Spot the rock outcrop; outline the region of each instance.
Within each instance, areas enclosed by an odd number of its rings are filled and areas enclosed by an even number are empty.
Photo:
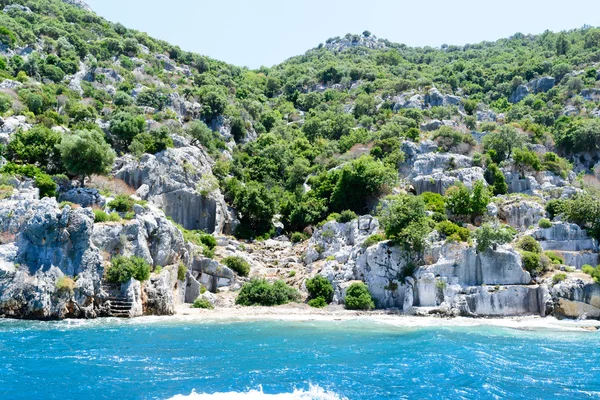
[[[186,146],[178,148],[170,148],[154,155],[145,154],[139,160],[131,156],[126,156],[117,160],[114,175],[136,189],[139,197],[152,203],[163,210],[165,214],[187,229],[198,230],[203,230],[209,233],[219,233],[229,230],[231,221],[227,206],[219,190],[211,171],[212,162],[204,151],[194,146]],[[199,184],[207,187],[198,188]]]

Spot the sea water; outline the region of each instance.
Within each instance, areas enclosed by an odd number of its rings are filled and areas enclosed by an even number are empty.
[[[0,320],[0,399],[262,399],[419,399],[558,398],[571,399],[600,397],[600,332],[528,331],[487,326],[467,327],[409,327],[382,325],[371,320],[290,322],[285,321],[235,322],[198,322],[156,318],[145,318],[136,320],[109,319],[90,321],[34,322]]]

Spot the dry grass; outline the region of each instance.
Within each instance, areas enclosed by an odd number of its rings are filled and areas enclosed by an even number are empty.
[[[598,177],[598,175],[596,176],[588,174],[583,176],[583,180],[584,186],[588,186],[600,190],[600,180]]]
[[[117,195],[125,195],[130,196],[135,194],[135,189],[128,185],[123,181],[116,178],[94,175],[87,184],[88,187],[97,189],[101,192],[114,194]]]
[[[6,232],[0,232],[0,245],[2,244],[6,244],[15,242],[16,236],[14,233]]]

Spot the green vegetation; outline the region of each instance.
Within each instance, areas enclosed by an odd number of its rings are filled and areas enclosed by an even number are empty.
[[[489,223],[485,223],[475,231],[473,235],[477,242],[477,250],[482,253],[491,247],[495,249],[499,245],[511,242],[513,239],[516,233],[511,227],[504,225],[493,225]]]
[[[109,208],[114,210],[117,212],[127,213],[133,210],[133,206],[135,202],[130,196],[124,195],[117,195],[114,199],[107,204]]]
[[[567,275],[564,273],[556,273],[552,278],[554,284],[556,284],[562,282],[566,279]]]
[[[309,293],[309,302],[308,304],[312,307],[317,307],[319,308],[324,307],[328,304],[333,300],[334,289],[330,281],[326,278],[320,275],[316,275],[315,277],[308,279],[305,283],[307,289]]]
[[[587,264],[582,266],[582,272],[583,272],[589,275],[598,283],[600,283],[600,265],[596,267],[595,268]]]
[[[75,281],[69,277],[67,276],[62,276],[57,280],[56,285],[56,290],[61,294],[66,294],[70,296],[72,296],[74,292],[75,286]]]
[[[94,214],[94,222],[96,223],[113,222],[120,222],[121,218],[118,213],[114,212],[110,214],[108,214],[102,210],[93,210]]]
[[[178,266],[177,273],[177,279],[180,281],[185,281],[186,278],[187,268],[186,266],[180,263]]]
[[[531,252],[537,254],[541,254],[542,250],[541,246],[533,237],[529,236],[523,236],[517,243],[516,247],[524,251]]]
[[[375,304],[373,299],[366,284],[360,282],[356,282],[351,284],[348,288],[346,292],[345,303],[345,308],[353,310],[371,310],[375,308]]]
[[[251,281],[244,284],[236,300],[236,304],[244,306],[252,306],[256,305],[265,306],[274,306],[296,301],[299,299],[299,292],[286,284],[282,281],[277,281],[271,284],[264,279],[252,279]]]
[[[241,257],[237,256],[228,256],[221,261],[222,263],[237,273],[241,276],[248,276],[250,269],[250,264],[246,260]]]
[[[377,233],[379,234],[374,234],[369,236],[362,244],[362,248],[366,248],[365,249],[378,243],[386,240],[386,238],[384,234],[383,234]]]
[[[556,253],[552,251],[546,251],[544,254],[548,257],[552,264],[559,265],[564,263],[564,259]]]
[[[442,221],[435,226],[435,229],[441,234],[445,236],[448,240],[460,242],[466,242],[469,240],[470,234],[469,230],[467,228],[461,227],[449,221]]]
[[[380,223],[384,231],[387,238],[407,249],[411,249],[417,251],[421,251],[424,246],[424,239],[431,229],[425,210],[425,205],[421,197],[410,195],[389,196],[384,200],[384,204],[379,211],[380,217]]]
[[[210,309],[214,309],[214,307],[212,303],[208,300],[200,297],[196,299],[193,303],[191,307],[194,308]]]
[[[546,218],[543,218],[539,220],[538,225],[539,227],[544,229],[551,228],[552,226],[552,224],[550,220]]]
[[[150,265],[142,258],[133,256],[131,257],[117,256],[112,258],[110,266],[105,271],[105,278],[107,282],[116,283],[124,283],[133,278],[139,281],[144,281],[149,279],[151,270]]]
[[[461,183],[446,190],[445,201],[447,211],[458,220],[468,220],[472,221],[477,217],[483,215],[487,210],[487,206],[490,200],[490,195],[489,191],[484,185],[483,181],[474,182],[472,190]]]

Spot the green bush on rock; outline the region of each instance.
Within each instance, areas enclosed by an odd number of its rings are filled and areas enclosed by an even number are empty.
[[[222,263],[237,273],[241,276],[248,276],[250,269],[250,264],[246,260],[241,257],[237,256],[228,256],[221,261]]]
[[[289,286],[282,281],[277,281],[271,284],[264,279],[252,279],[251,281],[244,284],[236,300],[236,304],[244,306],[252,306],[256,305],[263,306],[272,306],[284,304],[299,300],[299,294],[296,289]]]
[[[191,307],[194,308],[210,309],[214,309],[214,307],[212,303],[208,300],[200,297],[196,299],[193,303]]]
[[[366,284],[360,282],[356,282],[351,284],[348,288],[346,292],[345,303],[345,308],[353,310],[371,310],[375,308],[375,304],[373,299]]]
[[[124,283],[133,278],[139,281],[144,281],[150,279],[150,265],[142,258],[133,256],[133,257],[116,256],[111,261],[110,266],[106,269],[105,274],[106,281],[112,283]]]
[[[309,305],[313,307],[323,307],[330,303],[333,299],[334,290],[332,285],[330,281],[326,278],[320,275],[316,275],[316,276],[312,278],[307,280],[305,284],[307,289],[309,293]]]

